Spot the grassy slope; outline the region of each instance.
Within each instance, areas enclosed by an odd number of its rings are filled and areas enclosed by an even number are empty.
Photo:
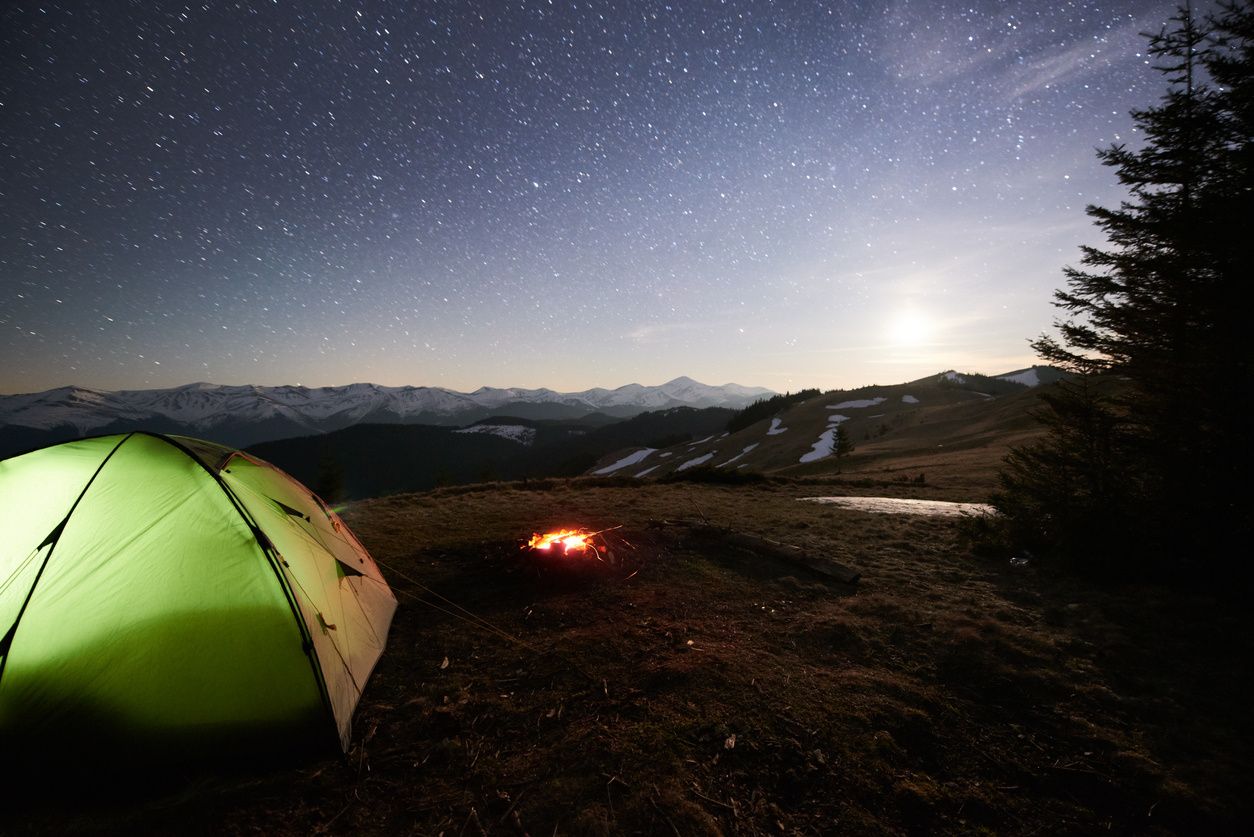
[[[996,473],[1010,447],[1038,437],[1042,429],[1029,413],[1040,406],[1037,391],[1016,387],[1008,394],[992,398],[932,380],[900,385],[868,387],[853,391],[825,393],[788,408],[779,415],[784,432],[769,436],[770,420],[763,420],[733,434],[718,435],[699,444],[687,443],[668,448],[621,472],[625,477],[650,469],[649,478],[667,476],[684,463],[713,452],[707,466],[720,466],[754,445],[726,469],[798,478],[828,478],[838,473],[876,479],[914,478],[923,473],[928,484],[947,487],[953,499],[985,499],[996,483]],[[840,458],[830,457],[809,463],[798,462],[828,426],[828,418],[835,413],[849,417],[843,426],[855,447],[851,454]],[[878,398],[886,399],[876,406],[835,410],[831,406],[856,399]],[[620,458],[627,451],[618,451],[597,463],[601,468]],[[918,399],[918,403],[902,402],[906,395]]]
[[[1214,601],[1157,590],[1097,591],[1022,568],[985,563],[966,554],[952,519],[873,515],[796,501],[817,486],[789,483],[739,487],[555,481],[385,498],[353,505],[346,519],[381,562],[402,599],[387,650],[358,711],[352,752],[285,771],[211,778],[62,813],[67,800],[24,814],[31,832],[72,830],[483,834],[947,832],[1063,833],[1239,830],[1250,822],[1249,617]],[[865,573],[856,590],[811,577],[797,568],[648,527],[650,519],[700,516],[830,556]],[[514,541],[536,528],[572,524],[625,527],[607,536],[622,567],[563,572],[522,564]],[[527,648],[419,602],[435,589],[526,644]]]

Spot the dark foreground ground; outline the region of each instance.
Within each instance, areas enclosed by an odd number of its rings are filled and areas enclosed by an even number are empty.
[[[383,566],[401,601],[388,646],[357,713],[352,751],[277,769],[167,776],[164,783],[5,805],[0,830],[11,832],[496,834],[1163,833],[1248,832],[1251,828],[1251,621],[1236,604],[1164,589],[1103,590],[969,555],[955,519],[871,514],[796,501],[816,489],[795,484],[728,487],[681,485],[616,486],[547,482],[526,486],[452,490],[359,503],[345,517]],[[650,527],[650,520],[703,520],[803,547],[863,572],[856,588],[680,527]],[[615,564],[536,564],[525,560],[515,541],[548,526],[619,528],[604,535]],[[895,486],[863,484],[852,490],[885,495]],[[824,486],[817,493],[846,493],[852,486]]]

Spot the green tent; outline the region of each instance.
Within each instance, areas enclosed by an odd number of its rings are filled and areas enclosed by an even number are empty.
[[[223,752],[243,746],[330,744],[333,729],[346,751],[360,693],[383,650],[396,601],[376,564],[336,514],[308,489],[270,464],[236,450],[184,437],[134,433],[67,442],[0,461],[0,752],[9,747],[44,753],[70,748],[78,752],[167,753]]]

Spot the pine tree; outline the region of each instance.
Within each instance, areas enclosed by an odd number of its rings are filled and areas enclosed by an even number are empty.
[[[833,437],[833,450],[838,460],[842,457],[846,456],[854,450],[854,445],[847,432],[844,428],[843,423],[837,423]]]
[[[1187,6],[1149,43],[1156,69],[1165,74],[1169,88],[1157,106],[1132,112],[1146,142],[1137,150],[1118,144],[1098,152],[1102,163],[1114,168],[1131,195],[1116,209],[1093,206],[1086,210],[1106,235],[1108,246],[1082,248],[1081,268],[1066,268],[1066,288],[1055,293],[1055,304],[1068,314],[1055,337],[1042,336],[1031,344],[1041,357],[1077,376],[1046,399],[1047,436],[1042,443],[1013,451],[1003,475],[1003,490],[995,500],[1015,541],[1079,561],[1094,560],[1175,570],[1191,564],[1216,563],[1215,549],[1227,538],[1249,536],[1251,517],[1241,489],[1252,465],[1247,429],[1252,381],[1245,297],[1253,265],[1249,227],[1254,216],[1254,14],[1248,1],[1225,5],[1202,29]]]

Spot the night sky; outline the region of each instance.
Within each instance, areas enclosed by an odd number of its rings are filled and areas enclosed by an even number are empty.
[[[147,2],[8,2],[0,12],[0,392],[29,392],[73,383],[107,389],[215,383],[547,386],[559,390],[665,381],[677,375],[785,389],[895,383],[950,368],[998,374],[1033,362],[1027,343],[1055,319],[1050,297],[1080,245],[1101,240],[1082,210],[1087,203],[1113,204],[1125,195],[1093,151],[1112,142],[1138,143],[1127,111],[1152,104],[1164,90],[1138,33],[1159,28],[1175,9],[1169,2],[838,2],[336,2],[312,0],[187,5]]]

